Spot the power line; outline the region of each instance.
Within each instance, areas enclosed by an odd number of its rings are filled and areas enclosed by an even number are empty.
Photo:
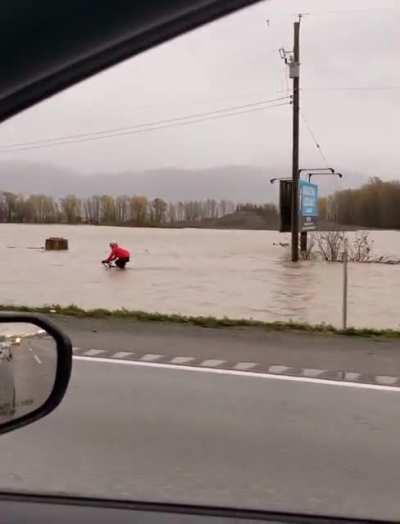
[[[46,142],[29,145],[25,147],[6,148],[0,149],[0,153],[5,153],[22,152],[30,150],[48,148],[57,146],[96,141],[104,139],[130,135],[141,134],[164,129],[181,127],[204,122],[206,121],[215,120],[256,112],[278,107],[289,106],[290,102],[285,102],[276,104],[250,108],[250,109],[222,114],[216,114],[205,117],[190,120],[164,124],[165,125],[155,125],[152,127],[132,128],[131,130],[122,132],[105,134],[97,136],[88,136],[71,140],[60,140],[57,142]],[[146,124],[149,126],[152,124]]]
[[[40,146],[56,144],[60,142],[65,143],[71,140],[71,142],[82,139],[98,137],[118,136],[119,134],[123,135],[128,132],[133,131],[160,126],[166,127],[167,124],[171,124],[179,122],[228,113],[238,110],[254,108],[261,106],[269,107],[270,103],[286,100],[291,97],[287,95],[277,98],[260,100],[256,102],[222,108],[211,111],[191,114],[150,122],[128,126],[104,130],[76,134],[66,135],[50,138],[26,142],[15,143],[0,147],[0,152],[7,152],[27,147],[40,145]]]
[[[376,7],[354,9],[334,10],[330,10],[325,12],[321,11],[317,11],[308,13],[305,14],[315,16],[336,15],[344,15],[357,14],[375,12],[383,11],[387,11],[391,12],[400,10],[400,8],[396,7],[381,7]]]
[[[304,17],[309,16],[333,16],[340,15],[347,16],[345,15],[364,14],[368,14],[372,12],[395,12],[400,11],[400,7],[381,7],[376,7],[366,8],[352,9],[334,10],[322,11],[318,11],[304,12],[300,14]],[[269,15],[269,22],[275,17],[289,17],[291,18],[300,16],[298,12],[279,12]]]
[[[320,155],[326,167],[329,167],[329,164],[325,155],[314,133],[311,128],[311,127],[302,110],[300,110],[301,117],[314,143],[316,148]]]
[[[395,90],[400,89],[400,85],[393,85],[391,86],[343,86],[323,87],[325,86],[319,87],[302,87],[301,90],[308,91],[374,91],[391,90]]]

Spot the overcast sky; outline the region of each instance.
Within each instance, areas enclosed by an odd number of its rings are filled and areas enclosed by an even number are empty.
[[[301,108],[330,164],[344,171],[360,172],[385,178],[400,178],[400,105],[398,101],[400,94],[400,0],[273,0],[264,2],[185,35],[129,60],[48,100],[3,124],[0,129],[0,147],[14,143],[129,126],[277,98],[286,95],[287,71],[279,56],[278,47],[292,48],[294,12],[306,12],[301,29]],[[276,166],[290,170],[291,156],[291,106],[286,106],[185,126],[71,145],[0,155],[0,159],[48,163],[70,168],[83,173],[116,172],[167,167],[199,168],[226,165]],[[301,162],[302,166],[321,165],[322,160],[307,130],[302,125],[301,144]]]

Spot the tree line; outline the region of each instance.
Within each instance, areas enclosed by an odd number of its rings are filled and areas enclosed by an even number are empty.
[[[86,198],[80,198],[71,194],[63,198],[57,199],[47,195],[25,195],[8,192],[0,192],[0,222],[23,223],[55,223],[107,225],[158,226],[170,226],[182,224],[195,225],[206,221],[215,220],[233,212],[237,209],[237,205],[231,201],[210,199],[199,201],[182,201],[174,203],[168,202],[161,198],[148,199],[147,197],[138,195],[130,196],[124,195],[115,197],[108,195],[96,195]]]
[[[126,196],[95,195],[87,198],[80,198],[71,194],[59,199],[43,194],[25,195],[0,190],[0,222],[29,223],[59,223],[78,224],[144,226],[163,227],[185,225],[211,225],[220,218],[235,212],[250,212],[262,217],[266,224],[274,226],[279,223],[279,213],[277,207],[272,204],[235,203],[229,200],[218,200],[214,199],[168,202],[161,198],[150,199],[140,195]],[[395,229],[400,229],[400,181],[391,181],[385,182],[375,176],[360,188],[337,191],[333,195],[319,199],[319,209],[320,221],[334,222],[341,225]]]
[[[254,213],[264,219],[267,224],[278,227],[279,221],[279,214],[278,209],[275,205],[270,203],[257,205],[252,203],[246,203],[244,204],[238,204],[236,210],[240,212],[241,211],[249,212]]]
[[[372,227],[390,229],[400,229],[400,181],[391,181],[385,182],[377,177],[370,178],[368,183],[357,189],[353,189],[341,190],[330,196],[325,198],[321,198],[319,202],[320,218],[339,223],[337,224],[365,227]]]

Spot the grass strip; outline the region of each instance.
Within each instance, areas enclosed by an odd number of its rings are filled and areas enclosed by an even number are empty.
[[[50,305],[33,307],[29,306],[0,305],[0,311],[28,312],[49,315],[60,315],[79,318],[115,318],[146,322],[162,322],[198,326],[206,328],[255,327],[271,331],[292,331],[325,335],[344,335],[354,337],[400,338],[400,330],[385,329],[357,328],[351,327],[345,330],[338,329],[331,325],[323,323],[319,324],[311,324],[293,321],[276,321],[270,322],[251,319],[236,319],[224,317],[220,318],[209,316],[188,316],[176,314],[167,314],[121,309],[110,310],[102,308],[98,308],[85,310],[73,304],[66,306],[57,305]]]

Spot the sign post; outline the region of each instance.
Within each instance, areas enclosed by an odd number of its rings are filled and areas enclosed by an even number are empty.
[[[298,205],[299,231],[305,233],[316,229],[317,225],[318,211],[318,186],[304,180],[299,180]],[[280,180],[280,215],[281,219],[280,232],[289,232],[292,228],[291,217],[292,219],[292,198],[293,184],[292,180]]]
[[[342,326],[344,332],[347,328],[347,314],[348,292],[348,242],[346,237],[344,240],[343,264],[343,296],[342,319]]]
[[[292,206],[292,180],[279,180],[280,184],[279,198],[280,224],[280,232],[291,232],[292,212],[291,210]]]
[[[343,175],[332,168],[303,168],[298,170],[298,176],[296,180],[285,178],[274,178],[270,179],[271,184],[279,180],[280,186],[279,206],[280,212],[280,232],[292,232],[292,239],[294,243],[294,237],[298,238],[298,234],[300,231],[300,248],[302,252],[307,251],[307,232],[317,229],[317,223],[319,211],[318,206],[318,186],[310,182],[312,176],[329,175],[337,176],[342,179]],[[300,179],[301,172],[308,172],[308,181]],[[296,254],[296,250],[292,250],[292,255]],[[296,255],[292,260],[297,261]],[[295,215],[297,220],[292,220]],[[296,193],[298,198],[293,197]]]
[[[317,226],[318,212],[318,186],[304,180],[299,180],[299,204],[300,226],[300,231],[305,232],[315,230]]]
[[[299,209],[300,231],[301,232],[300,239],[300,251],[304,253],[307,252],[307,232],[316,229],[318,213],[318,186],[300,179],[299,184]]]

